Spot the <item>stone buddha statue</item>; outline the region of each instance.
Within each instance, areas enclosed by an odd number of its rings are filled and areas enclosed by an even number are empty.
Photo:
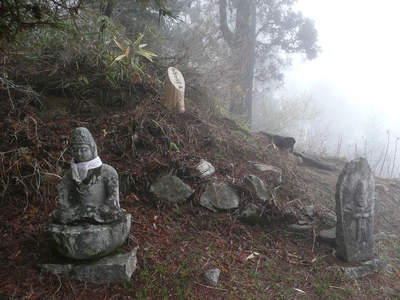
[[[58,252],[72,258],[82,259],[101,256],[109,253],[122,244],[129,233],[131,217],[125,210],[120,208],[119,197],[119,187],[118,174],[113,167],[102,162],[98,155],[96,144],[90,132],[85,127],[79,127],[73,131],[70,141],[70,146],[73,157],[70,170],[66,173],[57,187],[59,207],[52,214],[52,222],[49,227],[52,239],[56,242]],[[97,241],[102,245],[97,245]]]
[[[60,207],[53,212],[53,221],[62,224],[90,223],[97,224],[111,223],[119,219],[124,211],[121,211],[119,201],[119,186],[118,175],[115,169],[107,164],[103,164],[97,153],[97,146],[90,132],[85,127],[80,127],[75,129],[72,135],[70,143],[73,156],[71,163],[71,169],[66,173],[61,182],[57,187],[59,195],[58,200]]]

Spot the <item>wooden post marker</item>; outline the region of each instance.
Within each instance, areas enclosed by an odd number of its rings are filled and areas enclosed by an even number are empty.
[[[180,71],[173,67],[168,67],[168,73],[166,85],[166,94],[165,96],[167,109],[171,111],[177,111],[184,112],[185,110],[184,102],[185,82],[183,77]]]

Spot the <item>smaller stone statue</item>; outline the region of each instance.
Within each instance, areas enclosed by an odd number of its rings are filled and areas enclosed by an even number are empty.
[[[375,180],[367,160],[361,157],[353,160],[344,167],[339,176],[336,188],[336,213],[337,217],[336,232],[337,257],[348,262],[357,262],[371,260],[374,256],[374,239],[373,235],[374,221],[375,193]]]
[[[114,168],[102,162],[98,156],[96,144],[89,130],[80,126],[73,131],[70,142],[73,158],[71,162],[71,169],[66,173],[57,187],[59,194],[58,201],[60,205],[52,214],[53,221],[49,226],[51,237],[57,246],[57,251],[68,257],[82,259],[96,257],[108,254],[123,243],[129,234],[131,217],[125,210],[120,208],[119,199],[119,187],[118,174]]]
[[[71,162],[71,168],[63,178],[61,182],[57,187],[59,194],[58,201],[61,207],[53,212],[53,221],[62,224],[76,224],[80,223],[103,224],[111,223],[119,219],[124,212],[120,209],[119,200],[119,188],[118,175],[115,169],[107,164],[103,164],[98,156],[96,144],[90,132],[85,127],[79,127],[74,130],[70,142],[72,150],[73,158]]]

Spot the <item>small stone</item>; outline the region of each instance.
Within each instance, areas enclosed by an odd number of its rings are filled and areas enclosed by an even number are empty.
[[[335,246],[336,244],[336,229],[334,226],[334,228],[323,230],[322,230],[318,236],[318,241],[326,243],[332,246]]]
[[[379,232],[379,233],[374,235],[374,239],[376,243],[377,242],[388,239],[389,238],[387,234],[383,232]]]
[[[375,199],[375,210],[378,212],[388,212],[389,210],[388,206],[383,202],[378,199]]]
[[[266,225],[270,223],[270,220],[268,216],[263,214],[261,209],[256,205],[252,203],[248,203],[242,213],[240,214],[239,219],[241,221],[249,225],[259,225],[261,226]]]
[[[247,205],[245,209],[241,214],[241,217],[252,217],[256,215],[260,215],[261,213],[261,212],[260,208],[256,205],[252,203],[251,203]]]
[[[306,206],[304,209],[304,213],[306,216],[313,217],[315,211],[314,206],[315,205],[309,205],[311,206]]]
[[[379,232],[379,233],[374,235],[374,238],[375,242],[378,242],[389,239],[397,239],[397,236],[394,234],[387,234],[383,232]]]
[[[312,234],[313,230],[313,227],[309,225],[304,225],[292,224],[288,226],[287,229],[289,232],[301,234],[305,234],[307,235]]]
[[[299,218],[293,210],[289,208],[284,208],[283,213],[285,221],[287,221],[289,223],[293,223],[297,222]]]
[[[198,164],[196,168],[199,173],[200,178],[201,177],[205,177],[211,175],[215,172],[215,167],[210,163],[203,159],[201,159],[199,164]]]
[[[205,279],[208,285],[215,287],[218,285],[219,278],[221,271],[220,269],[216,268],[215,269],[211,269],[205,272]]]
[[[376,184],[375,186],[376,190],[387,192],[389,191],[387,190],[389,190],[387,186],[383,184]]]

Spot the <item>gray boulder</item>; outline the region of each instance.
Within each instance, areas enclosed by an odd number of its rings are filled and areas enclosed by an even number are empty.
[[[194,190],[192,189],[181,180],[177,177],[173,175],[166,175],[162,177],[155,183],[150,187],[150,192],[155,193],[159,197],[165,200],[179,204],[183,203],[193,194]]]
[[[233,188],[229,184],[223,183],[219,185],[214,183],[206,185],[205,189],[200,198],[200,205],[214,212],[218,212],[218,210],[228,210],[238,208],[240,200],[239,196],[238,196]]]
[[[270,200],[271,194],[269,190],[263,181],[259,178],[253,175],[249,174],[244,177],[244,182],[248,184],[255,193],[260,200],[265,201]]]

